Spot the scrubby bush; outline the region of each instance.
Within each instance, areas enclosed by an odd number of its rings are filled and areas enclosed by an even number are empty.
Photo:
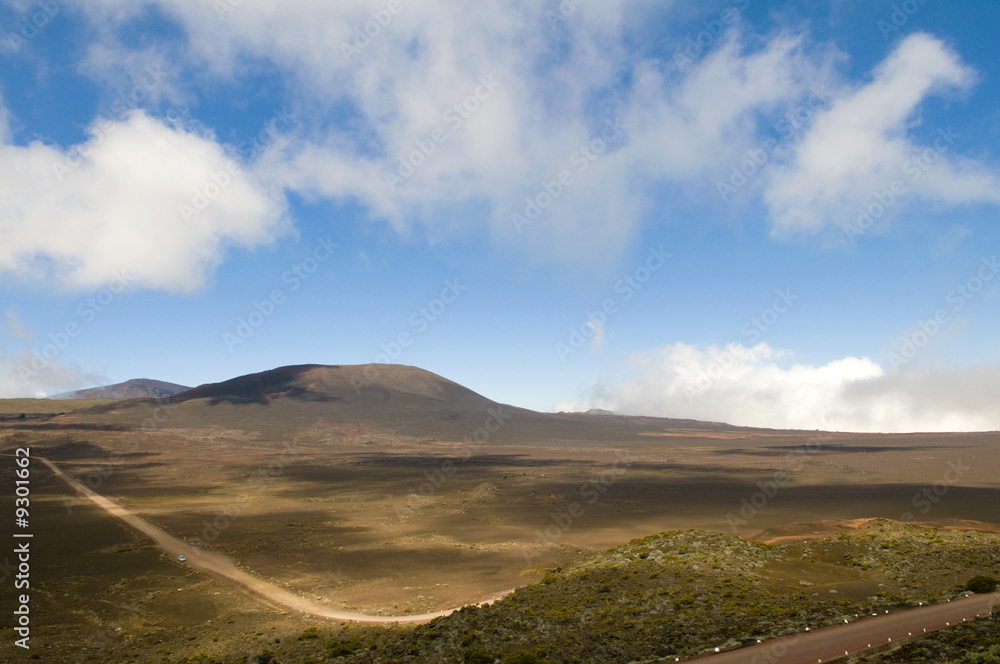
[[[494,654],[482,649],[474,649],[465,652],[463,658],[463,664],[494,664],[497,658]]]
[[[333,642],[328,645],[328,657],[333,658],[352,654],[363,647],[363,643],[357,636],[347,639]]]
[[[253,664],[278,664],[278,660],[274,656],[273,652],[265,648],[251,660]]]
[[[965,589],[978,594],[988,594],[994,592],[998,583],[997,579],[987,576],[981,575],[973,578],[965,584]]]
[[[515,654],[505,659],[505,664],[549,664],[549,660],[544,658],[541,651],[537,649],[533,651],[526,651]]]
[[[564,569],[546,575],[546,582],[524,587],[503,601],[473,610],[458,611],[427,626],[362,638],[367,649],[337,651],[358,664],[549,664],[557,662],[623,662],[694,657],[709,643],[725,643],[727,648],[749,640],[799,633],[804,625],[842,624],[847,616],[874,612],[882,607],[942,601],[975,574],[992,574],[1000,554],[1000,537],[984,534],[934,534],[940,543],[929,542],[922,531],[912,527],[896,537],[901,526],[887,522],[868,525],[879,537],[864,532],[810,543],[813,552],[802,558],[806,545],[764,547],[722,534],[697,531],[651,536],[565,565]],[[804,592],[797,583],[827,547],[831,556],[882,570],[900,582],[900,588],[863,601]],[[957,664],[998,664],[984,648],[1000,642],[1000,613],[992,620],[963,623],[949,642],[947,630],[925,638],[926,654],[905,658],[870,660],[865,664],[899,664],[915,660]],[[873,596],[882,577],[855,569],[849,573],[866,582]],[[768,563],[781,562],[795,570],[775,579]],[[966,558],[977,563],[971,571],[959,563]],[[891,534],[892,548],[880,548]],[[963,660],[972,651],[975,659]]]
[[[968,654],[961,660],[961,664],[1000,664],[1000,645],[994,645],[982,651]]]

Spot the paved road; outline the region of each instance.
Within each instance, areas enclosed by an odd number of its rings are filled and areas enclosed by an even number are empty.
[[[334,609],[305,598],[252,575],[238,567],[232,559],[224,555],[202,549],[175,537],[147,521],[132,511],[95,492],[64,473],[48,459],[36,457],[48,466],[56,476],[68,484],[82,496],[110,514],[122,520],[131,527],[153,539],[157,546],[175,558],[180,555],[186,556],[188,566],[224,577],[253,591],[276,603],[311,615],[343,621],[374,624],[397,623],[422,623],[455,612],[458,608],[431,613],[401,616],[374,616]],[[497,601],[513,591],[508,591],[496,595],[479,604]]]
[[[1000,592],[989,595],[977,595],[925,607],[866,617],[851,623],[832,626],[744,648],[697,659],[698,664],[819,664],[918,634],[955,625],[980,616],[988,616],[996,606],[1000,606]]]

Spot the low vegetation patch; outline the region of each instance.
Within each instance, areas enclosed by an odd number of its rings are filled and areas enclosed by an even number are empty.
[[[420,626],[309,625],[306,621],[282,628],[250,629],[230,642],[191,642],[198,650],[123,661],[194,662],[208,664],[582,664],[674,662],[732,649],[803,631],[860,619],[870,614],[911,608],[986,590],[1000,574],[1000,535],[928,529],[877,519],[851,533],[791,544],[769,545],[705,531],[672,531],[640,539],[553,569],[538,583],[525,587],[493,605],[472,606]],[[1000,618],[995,615],[856,656],[847,664],[999,664]]]
[[[859,656],[853,664],[909,664],[918,662],[922,664],[1000,664],[1000,615],[995,611],[990,618],[978,620],[928,634],[899,645]]]
[[[996,578],[989,576],[981,575],[973,578],[965,585],[965,589],[978,594],[988,594],[996,591],[998,582]]]
[[[375,648],[357,652],[344,660],[368,664],[441,663],[487,664],[645,662],[690,658],[824,626],[851,621],[870,614],[941,601],[962,594],[969,580],[995,573],[1000,556],[1000,537],[991,534],[932,530],[877,519],[855,533],[794,545],[772,546],[703,531],[675,531],[641,539],[566,566],[494,605],[465,609],[412,630],[378,633]],[[980,638],[984,657],[990,657],[988,633],[967,631],[960,657],[978,657]],[[968,664],[992,664],[987,660],[968,660]]]

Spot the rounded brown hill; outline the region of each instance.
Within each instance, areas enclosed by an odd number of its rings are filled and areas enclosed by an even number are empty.
[[[160,431],[206,427],[245,432],[263,440],[285,440],[304,430],[369,432],[373,435],[454,443],[478,436],[483,439],[486,429],[490,443],[525,442],[563,445],[570,441],[621,444],[624,440],[651,443],[654,437],[693,431],[743,430],[720,424],[658,418],[576,413],[542,413],[497,403],[457,383],[417,367],[379,364],[330,366],[313,364],[288,366],[200,386],[162,400],[142,399],[121,401],[76,412],[73,421],[82,420],[91,425],[126,430],[154,422]]]
[[[267,437],[271,434],[280,437],[304,427],[326,424],[372,427],[415,436],[438,436],[480,426],[496,403],[454,382],[425,370],[410,366],[377,364],[346,366],[311,365],[283,367],[197,387],[166,399],[166,407],[170,412],[170,422],[163,424],[165,428],[211,425],[259,431]],[[113,405],[119,416],[133,417],[150,408],[150,402],[123,403]]]
[[[458,384],[425,370],[410,366],[369,364],[348,366],[302,365],[284,367],[236,378],[218,383],[203,385],[173,396],[170,402],[181,403],[197,399],[207,399],[212,406],[223,403],[268,405],[282,399],[318,402],[352,404],[359,407],[391,405],[401,407],[418,403],[425,406],[437,403],[477,408],[495,404],[488,399]]]

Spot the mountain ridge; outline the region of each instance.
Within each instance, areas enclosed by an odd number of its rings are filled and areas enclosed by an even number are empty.
[[[281,367],[199,386],[167,397],[124,400],[94,407],[78,415],[111,426],[141,425],[151,418],[170,427],[222,426],[235,430],[251,431],[270,440],[282,440],[298,429],[319,427],[327,431],[368,431],[399,440],[456,442],[471,439],[510,443],[542,442],[558,446],[573,441],[618,445],[627,440],[653,442],[650,437],[712,431],[729,438],[764,430],[688,419],[584,413],[561,413],[539,412],[497,402],[432,372],[412,366],[383,364],[349,365],[304,364]]]
[[[48,398],[55,400],[75,400],[108,398],[119,399],[148,398],[163,398],[192,389],[190,387],[164,381],[144,378],[137,378],[114,384],[71,391],[54,395]]]
[[[207,383],[171,396],[170,403],[180,403],[205,398],[213,405],[227,403],[235,405],[255,403],[263,405],[281,398],[309,401],[354,403],[389,400],[394,392],[399,399],[402,395],[442,402],[475,402],[479,405],[497,403],[459,384],[426,370],[406,365],[332,365],[305,364],[285,366],[237,377],[216,383]]]

